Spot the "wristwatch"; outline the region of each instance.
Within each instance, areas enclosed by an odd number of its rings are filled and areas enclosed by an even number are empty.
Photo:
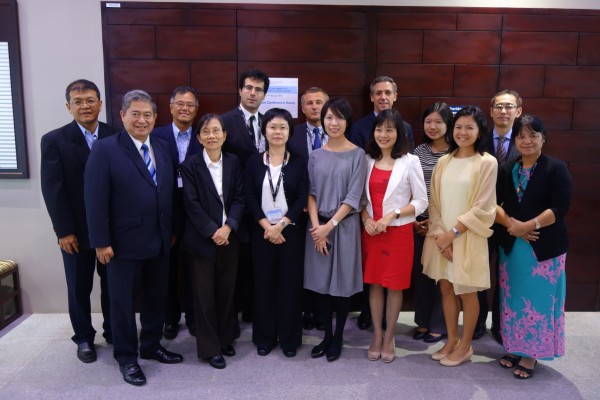
[[[396,220],[397,219],[401,216],[401,211],[399,208],[394,210],[395,216]]]
[[[282,219],[280,222],[280,223],[283,229],[284,228],[285,228],[287,224],[285,221],[285,220]]]
[[[461,234],[459,230],[454,227],[452,228],[452,232],[453,232],[455,237],[461,236],[459,235]]]
[[[333,218],[331,218],[331,221],[334,228],[337,227],[338,223],[338,221]]]
[[[536,217],[535,219],[534,217],[533,221],[535,225],[535,229],[540,229],[541,227],[541,225]]]

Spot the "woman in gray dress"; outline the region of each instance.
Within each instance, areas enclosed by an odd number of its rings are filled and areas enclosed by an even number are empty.
[[[350,142],[347,137],[350,133],[352,121],[352,109],[346,98],[333,98],[326,102],[321,111],[321,122],[328,136],[328,143],[311,154],[308,165],[310,184],[308,200],[309,223],[305,251],[305,264],[304,287],[316,293],[318,311],[325,325],[325,336],[322,342],[311,350],[311,357],[316,358],[326,355],[328,361],[334,361],[340,357],[343,341],[343,332],[350,306],[350,296],[362,290],[362,269],[360,239],[360,203],[366,176],[367,165],[364,151]],[[334,310],[336,314],[335,334],[333,331],[332,319]]]

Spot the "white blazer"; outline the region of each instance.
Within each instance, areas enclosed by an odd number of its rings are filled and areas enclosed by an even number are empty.
[[[421,164],[418,157],[412,154],[406,154],[395,160],[389,182],[383,200],[383,216],[398,208],[401,208],[410,203],[415,207],[415,214],[409,215],[402,215],[390,223],[390,226],[401,226],[415,221],[415,216],[419,215],[425,211],[428,206],[428,202],[426,188]],[[365,187],[366,209],[370,217],[373,218],[373,209],[371,197],[369,189],[369,180],[376,160],[367,155],[368,170]]]

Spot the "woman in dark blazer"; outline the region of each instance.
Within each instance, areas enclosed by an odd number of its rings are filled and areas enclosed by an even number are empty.
[[[268,151],[249,157],[245,173],[246,203],[255,222],[251,234],[251,240],[254,271],[254,290],[253,341],[256,345],[258,355],[266,356],[278,340],[285,357],[294,357],[302,340],[301,309],[302,304],[304,233],[295,223],[301,216],[307,202],[308,190],[308,176],[304,158],[292,155],[286,149],[286,144],[293,131],[292,115],[284,109],[274,108],[265,113],[261,130],[268,144]]]
[[[499,362],[503,368],[517,367],[513,377],[520,379],[527,379],[533,376],[537,359],[551,360],[564,354],[564,306],[566,286],[565,264],[568,241],[567,231],[564,219],[570,204],[572,193],[572,181],[566,164],[562,161],[543,154],[542,148],[548,138],[542,122],[538,117],[524,115],[515,122],[511,139],[521,157],[515,162],[505,163],[499,171],[497,190],[498,203],[496,221],[508,229],[499,231],[500,255],[500,299],[501,329],[503,344],[508,353]]]
[[[244,211],[243,176],[238,158],[232,154],[222,152],[222,146],[226,138],[226,134],[223,122],[219,116],[214,114],[207,114],[201,118],[198,124],[197,137],[204,149],[187,160],[182,164],[183,193],[185,210],[187,219],[181,245],[188,254],[194,300],[194,310],[196,325],[197,354],[199,358],[208,361],[213,368],[223,369],[226,365],[223,355],[230,356],[236,355],[233,345],[234,337],[234,294],[240,237],[244,234],[238,230]]]

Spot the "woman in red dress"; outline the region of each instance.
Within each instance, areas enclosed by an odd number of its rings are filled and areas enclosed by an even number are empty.
[[[377,115],[370,141],[366,147],[368,167],[364,205],[361,215],[364,227],[362,238],[364,282],[370,284],[369,297],[374,333],[368,352],[368,359],[374,361],[381,359],[386,363],[392,362],[395,356],[394,330],[402,304],[402,290],[409,288],[410,284],[413,259],[413,242],[412,225],[416,215],[420,215],[427,207],[428,203],[422,168],[418,157],[408,153],[409,146],[401,116],[396,110],[384,110]],[[384,334],[382,327],[385,303],[387,327]],[[387,289],[387,303],[384,298],[384,288]]]

